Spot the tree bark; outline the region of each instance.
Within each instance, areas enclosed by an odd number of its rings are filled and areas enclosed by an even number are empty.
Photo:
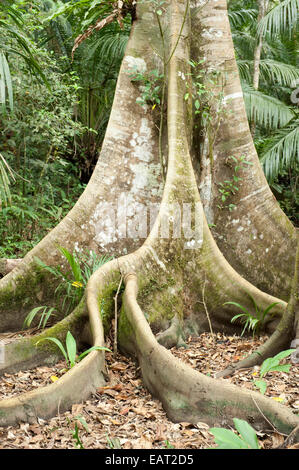
[[[141,71],[159,66],[159,58],[152,51],[152,45],[146,40],[150,34],[154,48],[158,35],[158,25],[144,17],[141,22],[135,22],[119,75],[113,104],[108,126],[100,155],[94,172],[85,190],[75,205],[65,218],[32,250],[28,253],[17,267],[0,281],[0,331],[21,329],[26,312],[41,303],[52,303],[55,284],[46,282],[35,262],[35,256],[48,265],[57,265],[63,262],[61,254],[57,248],[58,245],[79,253],[88,248],[102,254],[107,253],[117,256],[133,251],[141,245],[146,235],[141,238],[134,231],[134,213],[139,205],[160,203],[163,187],[158,150],[158,134],[152,113],[137,104],[136,100],[141,94],[140,88],[132,81],[129,74],[135,69]],[[129,235],[123,234],[123,219],[126,203],[128,207],[126,217]],[[117,208],[120,219],[118,224],[113,218],[110,207]]]
[[[16,266],[22,262],[22,259],[12,259],[0,258],[0,275],[4,276],[6,275],[13,270]]]
[[[192,17],[192,31],[198,31],[192,37],[191,57],[196,60],[206,58],[202,65],[204,81],[209,88],[211,96],[208,100],[212,122],[209,135],[205,129],[195,128],[193,161],[198,174],[198,183],[202,202],[214,238],[221,251],[232,266],[249,281],[264,291],[288,301],[294,271],[289,267],[294,265],[296,246],[296,237],[295,228],[282,211],[270,189],[263,172],[253,142],[248,123],[233,45],[225,0],[204,3],[198,14]],[[234,176],[241,178],[236,184],[238,188],[224,203],[221,201],[220,184],[226,181],[232,181]],[[236,164],[230,156],[240,159],[243,155],[252,165],[240,165],[240,169],[236,175],[234,169]],[[234,204],[232,210],[228,209],[228,204]],[[216,83],[210,84],[211,78]]]
[[[33,304],[32,300],[26,305],[23,298],[31,277],[30,297],[42,290],[44,296],[47,287],[41,273],[34,272],[34,255],[55,266],[58,260],[55,242],[68,248],[90,246],[100,251],[113,250],[117,258],[104,265],[90,277],[86,291],[86,296],[70,315],[53,326],[51,332],[63,340],[68,329],[73,329],[78,340],[83,340],[83,330],[91,335],[91,344],[104,346],[104,332],[108,330],[115,313],[114,298],[123,276],[126,286],[119,322],[118,343],[122,349],[139,360],[145,384],[153,394],[158,396],[171,419],[194,422],[203,417],[208,423],[229,425],[236,414],[252,421],[257,429],[266,429],[269,421],[282,432],[291,432],[298,424],[298,418],[286,408],[259,394],[224,385],[223,381],[208,378],[177,361],[163,345],[179,343],[188,333],[200,333],[212,327],[214,331],[240,332],[240,327],[230,323],[234,312],[224,303],[233,299],[252,311],[251,295],[263,310],[274,301],[280,302],[273,310],[276,319],[265,322],[266,331],[273,333],[288,304],[256,286],[264,283],[268,291],[288,290],[289,269],[281,262],[281,275],[271,290],[268,271],[277,269],[278,262],[274,256],[259,259],[264,249],[263,244],[250,243],[250,231],[245,232],[233,258],[233,245],[237,240],[230,214],[226,211],[217,211],[217,202],[205,199],[205,215],[199,191],[201,174],[197,175],[196,158],[205,162],[206,155],[195,154],[194,146],[192,102],[184,98],[191,86],[190,71],[190,51],[205,51],[210,65],[217,65],[222,74],[229,73],[231,81],[225,86],[224,97],[234,97],[229,105],[240,125],[227,118],[221,123],[212,147],[212,163],[206,174],[211,180],[211,194],[216,192],[217,184],[225,175],[225,160],[229,154],[240,155],[244,152],[253,164],[250,174],[244,171],[237,210],[234,215],[243,229],[248,216],[256,231],[264,224],[262,233],[276,255],[293,259],[294,232],[292,227],[271,195],[253,147],[240,91],[227,16],[226,3],[221,1],[204,4],[195,17],[189,10],[189,2],[172,0],[165,3],[161,20],[166,33],[167,61],[167,104],[163,153],[167,152],[167,173],[164,189],[161,195],[161,170],[157,159],[159,135],[152,140],[155,128],[151,105],[143,108],[135,102],[141,90],[129,79],[129,64],[149,70],[160,69],[163,44],[151,5],[146,2],[138,4],[137,15],[121,70],[103,152],[91,181],[77,204],[63,222],[25,258],[22,264],[2,280],[1,290],[3,311],[1,315],[2,328],[12,328],[23,320],[25,312]],[[61,412],[70,407],[82,392],[83,399],[100,383],[104,382],[104,353],[94,351],[68,372],[63,380],[37,392],[23,395],[21,399],[3,400],[0,404],[0,425],[4,426],[25,419],[52,415],[59,406]],[[160,201],[159,210],[146,240],[122,239],[104,213],[97,212],[98,205],[104,201],[117,201],[117,196],[125,187],[135,202]],[[58,353],[37,342],[50,332],[45,331],[27,342],[13,343],[1,370],[16,370],[27,361],[38,364],[55,357]],[[177,207],[189,206],[192,225],[171,225],[169,234],[165,237],[165,222],[176,220]],[[149,175],[153,161],[159,171],[154,178],[140,181],[136,163]],[[214,215],[217,230],[214,238],[209,227],[209,207]],[[219,233],[232,236],[230,244],[220,244]],[[96,229],[101,218],[112,238],[105,238],[107,232]],[[244,247],[254,250],[255,259],[244,255]],[[277,243],[284,237],[290,251]],[[12,312],[21,306],[21,313],[16,320]],[[243,276],[243,272],[256,281],[255,285]],[[71,391],[72,384],[76,384],[76,394]],[[190,6],[198,6],[203,2],[192,2]],[[266,199],[261,203],[261,192]],[[227,261],[233,259],[235,266]]]

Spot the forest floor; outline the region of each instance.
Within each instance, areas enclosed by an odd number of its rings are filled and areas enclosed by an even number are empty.
[[[199,422],[195,425],[186,422],[174,423],[168,419],[159,401],[152,397],[142,384],[140,370],[131,359],[120,354],[115,359],[111,353],[106,353],[107,366],[110,382],[106,387],[102,387],[86,402],[73,405],[71,410],[48,420],[39,418],[35,423],[23,423],[5,428],[0,427],[0,449],[72,449],[76,448],[95,449],[207,449],[215,446],[214,437],[209,431],[209,426],[203,422]],[[213,377],[215,373],[223,369],[230,363],[238,360],[249,354],[268,338],[264,337],[254,338],[205,333],[197,337],[189,337],[185,348],[171,348],[172,353],[202,373]],[[22,371],[15,374],[5,374],[0,379],[0,399],[8,398],[24,392],[50,384],[65,373],[66,362],[62,361],[52,367],[42,366],[32,370]],[[299,365],[292,365],[289,373],[279,372],[270,372],[265,377],[267,388],[265,395],[290,407],[294,413],[299,413]],[[276,431],[269,422],[269,431],[257,434],[261,448],[266,449],[278,448],[283,445],[287,436]],[[222,379],[248,389],[256,389],[252,380],[258,377],[259,367],[237,371],[232,377]],[[285,448],[299,448],[299,443]]]

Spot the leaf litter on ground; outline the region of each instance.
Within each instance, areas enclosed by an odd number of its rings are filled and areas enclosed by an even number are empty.
[[[214,438],[209,431],[210,426],[203,422],[199,422],[195,425],[186,422],[174,423],[168,419],[159,401],[152,397],[143,385],[139,367],[133,360],[118,353],[116,359],[111,352],[106,354],[107,368],[109,380],[106,386],[100,387],[86,402],[73,405],[71,410],[56,416],[48,420],[38,418],[37,422],[21,424],[0,429],[0,448],[50,449],[61,448],[75,449],[78,440],[74,439],[74,431],[79,437],[82,447],[86,449],[103,448],[144,449],[165,449],[170,447],[180,449],[204,449],[215,447]],[[226,336],[220,333],[214,334],[204,333],[197,337],[190,335],[184,347],[170,349],[174,355],[200,372],[213,377],[215,373],[225,368],[232,362],[238,361],[252,352],[268,338],[266,336],[257,338],[235,336]],[[66,372],[64,359],[53,366],[41,366],[31,370],[9,374],[5,373],[0,379],[0,399],[9,398],[21,393],[47,385],[58,379]],[[266,375],[267,387],[265,395],[281,402],[292,409],[295,413],[299,411],[299,392],[298,388],[299,366],[292,365],[289,373],[273,372]],[[258,373],[259,367],[237,371],[233,376],[223,379],[247,389],[256,390],[252,381]],[[276,432],[269,433],[257,433],[261,448],[275,448],[282,445],[286,437]],[[298,449],[298,444],[291,446]]]

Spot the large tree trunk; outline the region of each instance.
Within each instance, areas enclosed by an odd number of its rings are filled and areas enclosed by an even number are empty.
[[[199,33],[192,36],[192,57],[207,58],[203,64],[206,81],[214,77],[216,85],[210,85],[215,97],[208,100],[213,118],[211,133],[204,133],[204,140],[200,148],[195,149],[195,160],[201,168],[199,179],[200,192],[208,222],[213,225],[211,230],[220,249],[231,265],[244,277],[262,290],[287,300],[293,275],[294,257],[296,246],[296,236],[294,227],[281,210],[267,183],[258,159],[248,124],[230,30],[225,1],[207,2],[193,20],[193,30]],[[253,166],[244,165],[236,175],[242,178],[235,184],[239,189],[223,203],[221,199],[220,184],[233,179],[235,163],[230,157],[240,158],[243,154]],[[230,212],[228,204],[235,204]],[[195,134],[196,143],[201,137]],[[213,145],[204,142],[209,139]],[[215,111],[220,109],[220,113],[217,116]]]
[[[290,265],[294,264],[295,230],[279,208],[265,180],[250,135],[234,55],[225,1],[191,2],[191,7],[201,7],[190,12],[188,1],[172,0],[167,2],[161,20],[165,33],[162,40],[151,4],[140,3],[121,71],[104,146],[95,172],[85,192],[65,220],[24,259],[23,263],[1,281],[2,329],[15,328],[21,324],[26,311],[43,296],[51,295],[51,282],[46,283],[34,265],[34,255],[53,265],[59,260],[55,242],[70,249],[88,246],[102,253],[108,250],[119,256],[95,272],[89,280],[85,297],[71,315],[36,337],[12,343],[5,348],[5,361],[1,368],[2,372],[17,370],[22,367],[56,359],[57,352],[46,348],[45,343],[36,344],[39,339],[55,335],[63,340],[69,328],[80,341],[91,336],[90,343],[99,346],[104,345],[104,330],[108,329],[114,313],[114,296],[122,276],[126,285],[119,322],[118,341],[123,351],[138,357],[145,384],[151,392],[159,397],[171,419],[195,422],[204,418],[210,424],[228,425],[235,416],[249,420],[258,429],[265,429],[269,420],[281,432],[290,432],[298,423],[298,418],[291,411],[256,392],[248,392],[203,375],[187,367],[175,359],[166,348],[182,341],[187,332],[199,333],[208,330],[212,324],[214,331],[240,331],[239,327],[231,324],[232,309],[223,304],[227,301],[239,302],[252,312],[251,295],[263,310],[272,302],[281,302],[273,308],[274,318],[265,322],[266,331],[273,334],[284,317],[287,305],[281,298],[288,298],[292,276]],[[85,398],[103,380],[104,355],[94,350],[60,380],[39,392],[24,395],[21,400],[3,400],[0,404],[0,425],[6,425],[38,416],[51,416],[59,403],[60,411],[66,409],[80,397]],[[226,110],[232,110],[232,115],[225,114],[219,124],[213,113],[218,102],[211,103],[211,126],[205,133],[216,138],[202,146],[211,152],[198,152],[197,131],[193,133],[192,101],[183,97],[191,89],[190,66],[190,49],[192,58],[205,56],[204,69],[206,75],[215,67],[228,78],[223,87]],[[106,201],[116,205],[121,192],[127,192],[135,204],[161,201],[157,215],[146,240],[121,238],[101,204]],[[135,65],[139,71],[164,70],[166,64],[167,108],[164,118],[165,133],[161,137],[156,131],[152,106],[142,107],[135,102],[141,92],[127,73]],[[217,185],[231,174],[226,162],[228,155],[243,155],[254,164],[243,173],[235,211],[217,209]],[[167,156],[167,173],[163,193],[161,195],[161,168],[159,164],[159,140],[162,144],[161,153]],[[181,213],[183,224],[170,224],[169,234],[165,233],[165,223],[178,220]],[[213,238],[208,222],[216,224]],[[187,223],[188,207],[190,211],[192,226]],[[72,393],[72,384],[76,383],[76,393]],[[204,197],[202,205],[198,185]],[[162,56],[170,58],[163,65]]]

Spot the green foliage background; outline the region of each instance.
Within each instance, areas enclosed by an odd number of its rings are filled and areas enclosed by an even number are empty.
[[[96,32],[78,46],[72,57],[72,51],[75,39],[98,20],[111,14],[114,2],[91,0],[12,0],[0,3],[0,257],[21,257],[41,239],[69,210],[82,192],[91,175],[100,151],[109,117],[119,69],[131,28],[131,14],[125,16],[122,27],[116,20]],[[294,85],[299,87],[298,50],[298,0],[270,1],[266,17],[258,24],[258,2],[254,0],[229,0],[229,15],[249,123],[254,126],[254,141],[266,175],[273,191],[283,209],[295,224],[299,225],[299,156],[298,104],[291,101]],[[254,53],[261,31],[263,35],[259,89],[255,90],[252,83]],[[128,9],[130,2],[125,2]]]

